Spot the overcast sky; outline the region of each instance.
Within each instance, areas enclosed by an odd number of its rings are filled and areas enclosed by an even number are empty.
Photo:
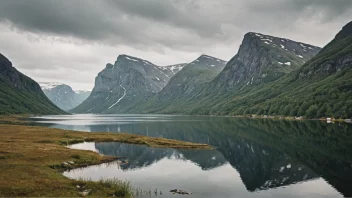
[[[105,67],[106,63],[113,63],[119,54],[127,54],[148,60],[158,65],[168,65],[192,61],[202,54],[206,54],[227,60],[235,55],[245,33],[251,31],[287,38],[319,46],[323,46],[332,39],[339,30],[352,19],[352,0],[104,0],[0,0],[0,52],[10,59],[15,67],[38,82],[60,82],[70,85],[75,89],[93,89],[95,76]]]

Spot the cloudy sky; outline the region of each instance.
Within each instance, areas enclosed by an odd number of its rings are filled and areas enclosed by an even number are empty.
[[[59,82],[69,84],[75,89],[92,89],[97,73],[103,69],[108,62],[113,63],[119,54],[127,54],[148,60],[158,65],[167,65],[192,61],[202,54],[208,54],[226,60],[235,55],[245,33],[251,31],[287,38],[319,46],[323,46],[332,39],[341,28],[352,19],[352,0],[213,0],[81,0],[0,0],[0,52],[10,59],[15,67],[25,74],[39,82]]]

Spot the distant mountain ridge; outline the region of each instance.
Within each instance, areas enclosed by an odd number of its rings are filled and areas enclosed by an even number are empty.
[[[119,67],[118,72],[104,70],[97,76],[95,89],[96,94],[100,94],[98,90],[104,85],[106,89],[112,87],[118,90],[112,96],[106,95],[95,100],[98,101],[108,100],[104,105],[93,101],[80,110],[73,112],[112,113],[161,113],[184,114],[219,115],[260,115],[283,116],[316,118],[325,117],[352,118],[352,86],[351,82],[352,48],[352,21],[341,30],[331,42],[322,49],[312,45],[287,39],[251,32],[245,34],[237,54],[228,62],[216,72],[210,72],[212,67],[217,68],[215,63],[208,64],[204,63],[204,59],[213,60],[217,59],[204,55],[183,67],[177,74],[171,77],[161,71],[160,68],[146,61],[132,57],[122,55],[114,65],[110,65],[110,69]],[[198,63],[201,58],[203,63]],[[146,65],[150,66],[148,71]],[[118,76],[122,70],[122,75]],[[150,71],[154,71],[152,76]],[[113,97],[113,102],[109,101]]]
[[[66,113],[57,107],[45,96],[40,87],[35,81],[18,71],[12,65],[12,64],[4,55],[0,54],[0,114],[61,114]]]
[[[75,91],[68,85],[56,82],[38,82],[41,87],[45,95],[56,105],[63,110],[67,111],[76,107],[80,104],[86,99],[87,99],[91,92],[89,91]]]
[[[142,104],[149,98],[166,86],[171,77],[183,68],[186,64],[182,64],[167,66],[158,66],[146,60],[123,54],[124,55],[119,55],[114,64],[107,64],[105,68],[98,75],[95,80],[95,85],[90,96],[80,105],[72,110],[73,113],[111,113],[126,112],[135,105]]]

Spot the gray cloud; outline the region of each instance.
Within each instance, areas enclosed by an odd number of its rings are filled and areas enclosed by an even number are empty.
[[[39,81],[48,80],[65,82],[75,84],[79,87],[91,87],[94,82],[95,75],[104,67],[106,62],[113,62],[119,53],[131,54],[151,61],[157,64],[164,65],[190,61],[203,53],[209,54],[223,59],[228,60],[236,53],[244,34],[249,31],[254,31],[292,39],[316,45],[323,46],[332,39],[339,29],[352,18],[352,0],[346,0],[219,0],[215,1],[201,0],[76,0],[69,1],[62,0],[2,0],[0,4],[0,51],[11,58],[14,63],[27,74]],[[67,72],[82,71],[81,78],[71,78]],[[44,74],[49,70],[57,75]]]
[[[258,28],[264,31],[286,27],[301,19],[313,18],[323,23],[330,21],[351,11],[352,1],[348,0],[274,0],[250,0],[244,1],[221,0],[214,2],[203,0],[167,0],[163,1],[157,0],[107,0],[103,1],[87,0],[64,1],[60,0],[5,0],[0,2],[0,19],[10,21],[14,27],[20,30],[53,35],[67,36],[109,44],[123,44],[146,45],[161,45],[167,47],[189,46],[190,41],[200,41],[197,45],[208,45],[213,42],[222,42],[231,37],[232,33],[224,31],[224,26],[246,29],[249,24],[251,28]],[[170,42],[170,34],[176,32],[182,36],[175,41]]]

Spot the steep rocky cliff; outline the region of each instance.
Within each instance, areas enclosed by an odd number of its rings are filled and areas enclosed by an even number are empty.
[[[225,88],[230,89],[236,87],[241,87],[269,82],[273,81],[297,69],[319,52],[320,48],[318,47],[307,44],[286,39],[250,32],[245,35],[242,43],[237,54],[232,58],[221,73],[216,78],[212,83],[218,88]]]
[[[19,72],[16,68],[13,67],[11,62],[4,56],[0,53],[0,114],[60,114],[65,112],[57,107],[45,96],[40,87],[35,81]]]
[[[104,70],[99,73],[95,80],[95,86],[89,98],[76,108],[71,111],[75,113],[110,113],[127,112],[133,106],[142,104],[149,98],[162,89],[168,82],[172,76],[182,69],[183,64],[168,66],[157,66],[148,61],[127,55],[120,55],[114,64],[107,64]]]

